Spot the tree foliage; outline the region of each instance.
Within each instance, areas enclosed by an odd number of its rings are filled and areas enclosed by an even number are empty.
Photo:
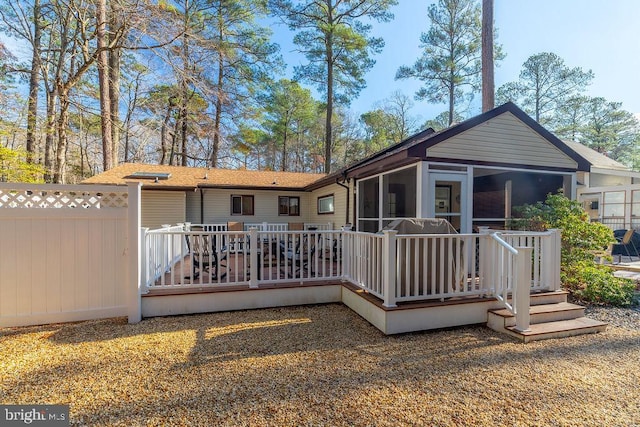
[[[571,200],[560,194],[549,194],[544,202],[514,208],[514,213],[520,218],[513,220],[511,225],[515,228],[533,230],[562,229],[561,250],[561,278],[563,285],[579,298],[598,303],[604,303],[616,305],[628,305],[632,302],[634,286],[628,280],[615,277],[611,268],[605,265],[595,264],[594,251],[601,252],[615,241],[612,231],[603,224],[590,222],[589,216],[582,208],[579,202]]]
[[[561,57],[551,52],[544,52],[529,57],[525,62],[519,76],[519,81],[509,82],[500,87],[497,92],[497,99],[499,104],[510,100],[522,108],[537,121],[543,125],[554,126],[555,112],[563,108],[568,101],[583,92],[590,83],[594,76],[591,70],[584,71],[579,67],[569,68]]]
[[[33,164],[27,162],[27,153],[23,150],[14,150],[0,145],[0,182],[14,182],[37,183],[42,182],[42,177],[44,172],[42,166]]]
[[[293,41],[308,60],[307,64],[296,66],[294,70],[296,79],[314,84],[325,95],[326,109],[324,148],[324,171],[330,173],[334,146],[332,123],[335,102],[340,105],[346,105],[367,85],[363,75],[373,66],[374,62],[371,56],[381,51],[384,44],[382,39],[368,36],[372,27],[363,20],[369,19],[385,22],[394,18],[388,9],[397,3],[397,0],[333,0],[311,1],[271,0],[271,5],[276,12],[296,33]]]
[[[416,94],[416,99],[424,99],[437,104],[444,103],[448,105],[450,127],[463,101],[479,91],[481,80],[481,44],[482,36],[481,9],[475,0],[440,0],[435,4],[429,5],[428,16],[431,26],[427,32],[420,35],[420,46],[423,50],[422,56],[411,66],[401,66],[396,73],[396,79],[415,78],[425,83]],[[500,45],[494,45],[494,58],[497,62],[503,58]]]

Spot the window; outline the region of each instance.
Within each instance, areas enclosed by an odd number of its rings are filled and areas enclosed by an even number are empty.
[[[300,197],[279,196],[279,215],[284,216],[300,216]]]
[[[318,214],[331,214],[335,212],[334,207],[334,194],[325,196],[319,197],[317,203],[317,210]]]
[[[603,217],[624,217],[625,199],[625,191],[613,191],[611,192],[604,192],[604,200]]]
[[[231,215],[254,215],[254,197],[250,195],[231,195]]]

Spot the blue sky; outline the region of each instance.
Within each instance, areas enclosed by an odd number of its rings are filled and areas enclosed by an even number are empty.
[[[640,114],[640,0],[494,0],[494,13],[495,25],[498,29],[498,39],[507,55],[495,72],[496,88],[504,83],[517,79],[523,63],[533,54],[548,51],[556,53],[565,60],[567,66],[593,70],[596,77],[586,93],[592,96],[602,96],[609,100],[623,102],[623,108],[633,113]],[[392,9],[396,18],[390,23],[374,24],[374,35],[385,38],[385,47],[382,53],[376,57],[376,65],[367,75],[368,86],[351,105],[353,112],[362,113],[371,109],[373,103],[387,97],[395,90],[399,90],[412,97],[420,84],[416,81],[395,81],[394,76],[399,65],[411,65],[420,54],[419,43],[420,33],[428,29],[427,9],[431,1],[399,0],[399,5]],[[296,48],[291,42],[292,35],[284,26],[274,26],[275,39],[281,44],[283,57],[289,65],[288,71],[292,73],[293,65],[305,60],[291,50]],[[424,121],[447,109],[445,105],[436,105],[415,101],[413,114],[421,116]],[[471,115],[479,113],[479,101],[477,108]]]

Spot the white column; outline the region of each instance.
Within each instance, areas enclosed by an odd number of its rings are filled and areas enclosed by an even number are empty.
[[[397,262],[396,245],[396,238],[397,230],[384,230],[383,246],[383,285],[384,299],[383,306],[388,307],[396,307],[396,266]]]
[[[531,256],[533,248],[525,247],[517,247],[518,253],[516,262],[517,270],[516,285],[513,290],[513,300],[516,313],[516,325],[515,329],[522,332],[530,330],[530,299],[531,265]]]
[[[258,288],[258,273],[260,258],[259,253],[261,249],[258,242],[258,228],[253,227],[249,230],[250,240],[249,245],[250,281],[249,288]]]
[[[128,302],[128,323],[137,323],[141,321],[141,291],[140,287],[141,281],[141,264],[143,260],[141,257],[140,236],[141,220],[141,183],[128,183],[128,211],[127,215],[128,225],[128,250],[127,252],[129,260],[128,266],[129,270],[128,279]]]

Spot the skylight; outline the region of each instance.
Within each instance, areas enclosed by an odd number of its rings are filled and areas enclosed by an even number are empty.
[[[156,180],[166,180],[170,178],[171,174],[169,173],[146,172],[144,172],[138,171],[128,176],[127,178],[147,179]]]

